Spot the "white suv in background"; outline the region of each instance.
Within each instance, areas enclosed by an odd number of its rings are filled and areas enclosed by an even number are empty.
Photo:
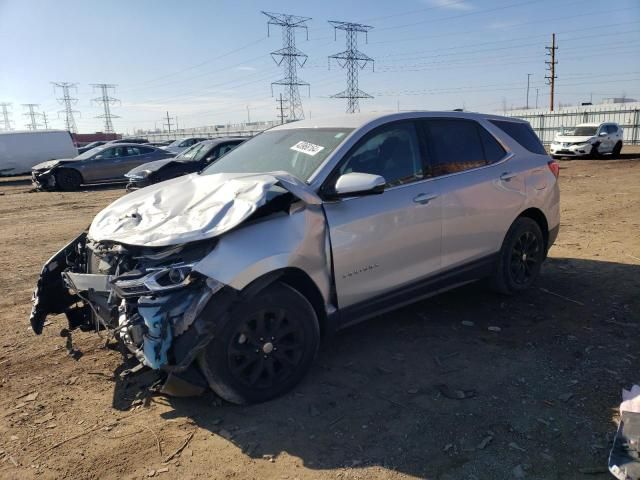
[[[550,148],[550,153],[555,158],[566,157],[584,157],[589,156],[596,158],[603,154],[610,154],[614,158],[618,157],[622,149],[623,143],[623,129],[616,123],[609,122],[605,123],[585,123],[577,125],[574,130],[567,133],[561,133],[557,134]]]

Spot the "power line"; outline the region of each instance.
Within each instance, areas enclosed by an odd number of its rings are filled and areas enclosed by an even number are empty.
[[[97,87],[101,92],[101,97],[94,98],[92,102],[102,104],[104,109],[104,114],[96,116],[96,118],[104,119],[104,133],[114,133],[114,130],[112,120],[114,118],[120,118],[120,117],[111,113],[111,106],[119,102],[119,100],[109,96],[109,89],[115,90],[116,85],[100,83],[98,84],[92,84],[94,91]]]
[[[555,67],[557,63],[555,53],[558,47],[556,45],[555,33],[552,33],[552,43],[551,47],[545,47],[547,53],[550,57],[550,61],[544,61],[550,74],[544,77],[546,78],[550,87],[550,111],[554,111],[554,99],[555,81],[557,77],[555,71]]]
[[[38,113],[34,110],[41,105],[32,103],[28,104],[23,104],[21,105],[29,110],[23,114],[29,118],[29,123],[26,125],[28,129],[32,130],[36,130],[41,124],[37,122],[37,117]]]
[[[9,131],[12,130],[10,117],[8,116],[10,115],[9,108],[12,104],[7,102],[1,102],[0,106],[2,110],[3,130]]]
[[[70,89],[73,88],[77,90],[77,83],[61,82],[50,82],[56,87],[62,89],[62,97],[57,99],[60,105],[64,105],[64,110],[58,111],[58,116],[64,112],[65,124],[67,130],[72,133],[77,133],[77,129],[74,114],[81,112],[73,110],[73,106],[77,103],[78,99],[70,96]]]
[[[373,65],[374,60],[357,49],[357,37],[358,33],[364,33],[366,39],[368,32],[374,27],[356,23],[337,21],[328,21],[334,28],[334,36],[339,29],[345,31],[347,49],[345,51],[329,56],[329,68],[332,59],[336,60],[341,68],[346,68],[347,72],[347,88],[343,91],[332,96],[332,98],[347,98],[347,113],[355,113],[360,111],[359,104],[359,98],[373,98],[372,96],[359,89],[358,78],[359,69],[364,69],[369,62]]]
[[[308,29],[305,23],[312,18],[278,13],[261,12],[269,18],[267,24],[269,36],[269,28],[271,25],[280,26],[282,30],[282,39],[283,47],[271,53],[274,62],[279,66],[284,65],[284,78],[271,84],[273,90],[273,85],[280,85],[284,87],[287,95],[289,111],[288,117],[290,121],[304,119],[304,113],[298,87],[305,86],[310,87],[309,83],[298,78],[297,73],[297,67],[303,67],[309,57],[297,48],[295,42],[295,29],[300,28],[305,30],[308,40]]]

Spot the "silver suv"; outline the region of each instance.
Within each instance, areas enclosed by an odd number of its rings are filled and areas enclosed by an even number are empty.
[[[303,376],[316,356],[321,336],[350,324],[471,281],[488,278],[497,290],[511,295],[532,285],[559,230],[558,164],[549,157],[528,123],[510,118],[458,112],[413,112],[385,115],[349,115],[326,120],[307,120],[275,127],[242,144],[202,172],[159,183],[124,196],[97,215],[89,229],[54,255],[44,267],[34,294],[31,326],[39,335],[49,313],[66,313],[70,329],[109,329],[141,365],[166,372],[165,393],[182,395],[201,392],[208,386],[229,402],[246,403],[265,401],[289,391]]]

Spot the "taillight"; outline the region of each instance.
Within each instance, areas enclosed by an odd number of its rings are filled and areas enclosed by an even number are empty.
[[[552,160],[548,162],[548,166],[550,170],[557,179],[559,176],[560,171],[560,167],[559,163],[555,160]]]

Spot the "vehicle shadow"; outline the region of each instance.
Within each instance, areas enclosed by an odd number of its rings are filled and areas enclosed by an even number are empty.
[[[580,466],[606,466],[608,433],[614,430],[610,410],[618,405],[620,386],[637,378],[637,363],[620,361],[626,354],[635,355],[640,314],[640,266],[569,258],[550,258],[537,285],[521,295],[507,297],[488,292],[481,281],[384,315],[341,332],[324,345],[309,376],[291,393],[268,403],[240,407],[220,401],[212,394],[190,399],[168,398],[172,410],[162,415],[165,419],[189,417],[195,424],[235,444],[249,459],[276,459],[282,452],[300,459],[305,467],[318,470],[375,467],[424,478],[513,478],[512,470],[519,467],[535,478],[574,478]]]

